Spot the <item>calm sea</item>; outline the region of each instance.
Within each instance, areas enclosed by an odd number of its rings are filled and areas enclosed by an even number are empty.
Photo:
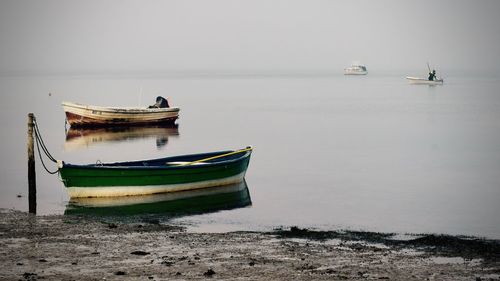
[[[313,227],[319,229],[345,229],[390,232],[465,234],[500,239],[500,78],[447,77],[443,86],[409,85],[402,75],[370,75],[363,77],[347,77],[342,75],[222,76],[62,77],[0,77],[0,123],[2,131],[0,182],[0,207],[27,211],[27,114],[32,111],[37,118],[45,143],[54,157],[72,163],[110,162],[153,158],[192,153],[241,148],[251,144],[255,148],[246,178],[252,205],[204,212],[176,217],[175,221],[203,231],[246,230],[264,230],[282,226]],[[153,104],[157,95],[168,97],[181,110],[177,128],[145,128],[141,130],[95,131],[66,130],[61,101],[70,101],[99,105],[132,106]],[[46,173],[37,157],[38,214],[63,214],[68,206],[68,196],[57,176]],[[49,169],[56,169],[52,163],[48,162]]]

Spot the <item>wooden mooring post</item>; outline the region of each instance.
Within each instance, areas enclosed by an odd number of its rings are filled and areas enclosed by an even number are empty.
[[[34,114],[29,112],[28,117],[28,141],[27,145],[28,157],[28,191],[29,209],[29,213],[36,214],[36,179],[35,166],[34,143],[33,135],[34,121]]]

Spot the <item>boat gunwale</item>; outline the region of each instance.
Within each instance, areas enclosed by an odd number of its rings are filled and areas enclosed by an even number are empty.
[[[65,102],[63,101],[61,106],[65,107],[85,110],[88,111],[94,111],[92,110],[111,113],[136,114],[139,113],[153,114],[155,113],[174,112],[179,112],[181,108],[177,107],[159,108],[135,107],[110,107],[104,106],[88,105],[70,102]]]
[[[167,165],[157,166],[159,165],[151,166],[128,166],[125,164],[136,163],[161,162],[167,163],[168,159],[184,157],[200,156],[202,160],[205,157],[215,156],[236,151],[232,150],[228,150],[226,151],[222,151],[209,153],[205,153],[182,155],[155,159],[120,162],[107,163],[83,164],[72,164],[62,161],[59,170],[66,168],[80,169],[111,170],[168,170],[191,169],[214,167],[231,164],[241,161],[251,156],[252,150],[242,152],[242,156],[233,159],[229,159],[215,162],[207,162],[203,165]],[[118,166],[115,164],[124,164]],[[194,160],[193,162],[198,160]]]
[[[415,82],[430,83],[444,83],[444,79],[442,78],[441,78],[434,80],[429,80],[425,78],[419,77],[410,76],[406,76],[406,79],[410,82]]]

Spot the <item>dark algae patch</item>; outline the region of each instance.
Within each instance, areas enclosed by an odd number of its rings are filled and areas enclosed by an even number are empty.
[[[137,250],[138,251],[134,251],[129,254],[142,256],[149,255],[150,253],[145,251]]]
[[[400,241],[410,246],[423,247],[428,251],[443,255],[452,256],[459,256],[470,259],[475,258],[481,258],[487,261],[491,261],[495,262],[500,261],[500,240],[490,240],[479,238],[461,236],[439,235],[422,235],[421,237],[407,241]]]
[[[310,230],[306,228],[301,228],[294,226],[287,230],[281,229],[277,229],[274,233],[281,237],[286,238],[298,238],[314,240],[320,240],[337,239],[355,241],[363,241],[377,243],[390,238],[394,236],[393,232],[388,234],[382,233],[371,232],[355,231],[345,231],[341,230],[337,231],[322,231]]]
[[[210,270],[209,268],[206,272],[205,271],[203,275],[207,277],[212,277],[215,273],[215,271],[214,270],[210,268]]]
[[[485,263],[492,262],[500,262],[500,240],[490,240],[482,238],[463,236],[442,235],[432,234],[411,234],[410,237],[416,237],[412,239],[399,240],[395,238],[396,234],[392,233],[385,233],[358,231],[336,230],[338,231],[318,231],[293,226],[288,230],[282,229],[278,229],[272,232],[282,238],[297,238],[321,241],[331,239],[338,239],[344,241],[355,241],[371,243],[380,243],[390,247],[399,248],[413,248],[433,254],[437,255],[453,257],[462,257],[466,259],[474,259],[478,258],[483,259]]]

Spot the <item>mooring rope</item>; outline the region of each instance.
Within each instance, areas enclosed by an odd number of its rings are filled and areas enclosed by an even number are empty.
[[[57,161],[50,153],[47,148],[44,142],[41,134],[35,117],[34,116],[33,121],[35,129],[35,134],[37,141],[39,141],[41,145],[43,150],[47,156],[52,162],[56,163]]]
[[[50,174],[54,174],[58,172],[58,170],[54,171],[50,171],[46,166],[43,160],[43,158],[40,150],[40,146],[41,146],[44,153],[52,162],[57,163],[57,160],[51,155],[46,146],[40,133],[37,122],[35,117],[33,117],[33,121],[35,130],[34,129],[36,142],[38,152],[42,165],[46,171]]]

